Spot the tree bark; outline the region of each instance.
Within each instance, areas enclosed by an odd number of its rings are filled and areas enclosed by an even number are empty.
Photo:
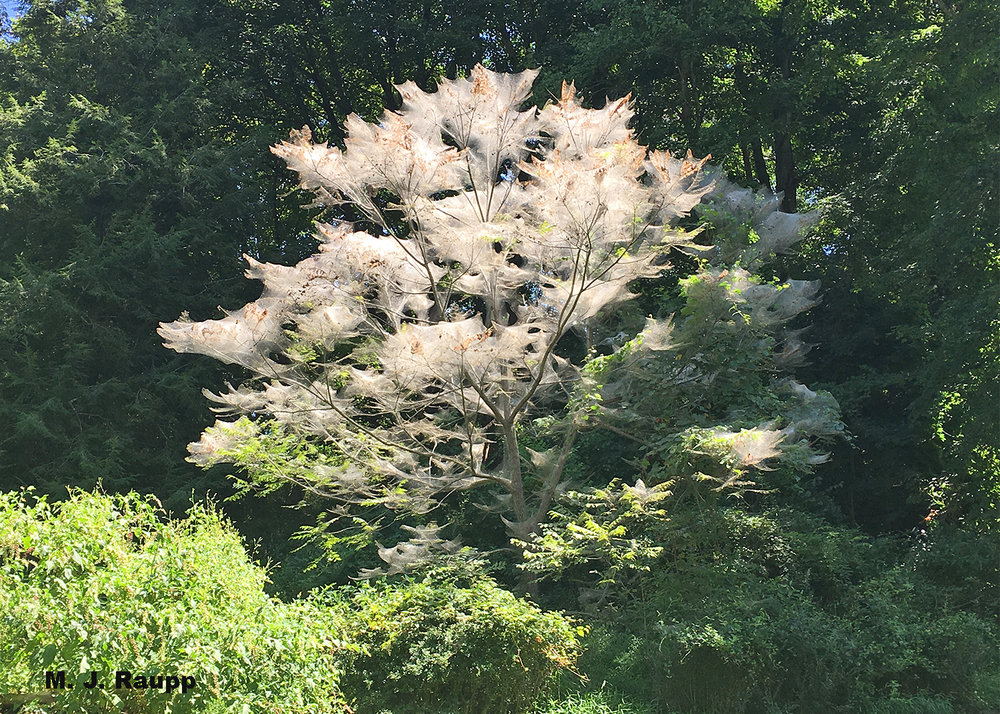
[[[514,515],[518,524],[526,522],[528,517],[523,484],[523,477],[517,438],[513,423],[503,425],[504,454],[503,459],[503,475],[509,481]],[[525,537],[528,533],[511,532],[517,537]]]
[[[756,138],[752,144],[752,153],[754,176],[758,184],[759,188],[766,188],[768,192],[774,193],[770,180],[770,177],[765,159],[763,153],[762,144],[760,138]]]
[[[503,474],[509,481],[515,522],[508,525],[508,530],[512,536],[521,540],[525,539],[535,530],[537,524],[528,524],[527,504],[524,491],[523,476],[516,432],[513,423],[503,425],[504,452],[503,461]],[[520,586],[528,597],[537,602],[539,594],[537,575],[522,569],[519,574]],[[517,555],[519,562],[523,562],[524,550],[518,548]]]
[[[745,180],[749,182],[753,177],[753,167],[749,147],[746,143],[742,143],[740,146],[742,160]]]
[[[796,194],[798,185],[791,143],[791,138],[787,133],[776,134],[774,145],[775,167],[775,185],[776,191],[783,194],[781,202],[781,210],[787,213],[793,213],[797,212]]]
[[[681,59],[678,65],[679,93],[678,99],[680,119],[687,135],[687,144],[690,146],[696,143],[699,128],[695,120],[695,111],[693,105],[697,100],[691,84],[692,63],[690,59],[685,57]]]
[[[790,96],[789,81],[792,75],[791,65],[793,50],[791,39],[785,33],[783,22],[787,7],[786,3],[782,2],[774,39],[774,62],[780,72],[781,82],[779,97],[773,113],[775,132],[773,145],[775,164],[775,191],[782,194],[781,210],[787,213],[795,213],[797,209],[796,193],[798,184],[790,135],[793,115],[794,97]]]

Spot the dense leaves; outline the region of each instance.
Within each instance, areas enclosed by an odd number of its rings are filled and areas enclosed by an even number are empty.
[[[21,698],[0,694],[0,703],[40,699],[51,712],[303,711],[347,712],[335,683],[342,668],[337,658],[340,650],[357,646],[344,643],[343,621],[335,611],[307,602],[283,604],[264,594],[265,572],[248,560],[239,536],[210,509],[195,508],[184,521],[164,522],[154,501],[137,496],[112,497],[81,493],[55,505],[17,493],[4,495],[0,504],[0,604],[0,691],[28,695]],[[128,671],[137,676],[180,675],[194,677],[194,686],[183,692],[178,687],[116,688],[117,671]],[[64,671],[70,688],[63,691],[45,691],[44,671]],[[105,687],[85,688],[94,671]],[[300,676],[306,670],[319,676]]]
[[[574,666],[584,631],[557,612],[543,612],[476,572],[457,580],[455,572],[440,568],[418,581],[368,586],[348,592],[333,590],[285,603],[264,594],[265,571],[249,561],[239,536],[212,508],[194,507],[184,520],[167,521],[153,500],[133,494],[116,497],[78,492],[55,506],[24,493],[3,494],[0,503],[0,707],[32,703],[47,712],[229,712],[247,714],[254,712],[377,712],[390,705],[396,712],[527,712],[552,684],[554,673]],[[146,688],[116,687],[119,670],[155,683]],[[64,672],[68,688],[46,690],[44,671]],[[187,687],[165,686],[159,676],[191,677]],[[94,671],[104,687],[86,688]]]
[[[787,510],[752,515],[741,509],[674,509],[668,517],[661,494],[642,504],[634,493],[624,495],[629,507],[593,508],[587,521],[576,521],[570,543],[547,539],[536,554],[550,561],[548,570],[577,587],[580,605],[600,623],[588,639],[589,650],[580,664],[597,682],[606,681],[616,692],[655,711],[708,712],[807,711],[908,711],[989,712],[1000,702],[997,618],[991,606],[999,583],[995,564],[983,566],[997,547],[995,539],[979,543],[955,533],[940,533],[934,546],[867,537],[857,531]],[[971,577],[955,578],[938,570],[945,561],[969,570]]]
[[[571,669],[580,653],[580,638],[586,632],[555,612],[542,612],[497,586],[492,580],[476,574],[468,582],[457,582],[447,570],[436,570],[406,586],[368,585],[342,597],[349,631],[364,651],[350,657],[342,684],[345,692],[355,700],[358,714],[392,711],[396,714],[419,714],[430,711],[446,714],[514,714],[531,710],[553,685],[553,673]]]
[[[151,349],[150,326],[184,304],[197,311],[214,311],[213,297],[204,294],[200,283],[218,281],[250,236],[243,224],[256,222],[253,205],[234,210],[240,152],[211,137],[215,110],[199,77],[199,62],[172,15],[134,12],[119,3],[99,3],[80,11],[40,2],[16,22],[17,41],[0,47],[0,121],[2,125],[0,180],[0,300],[5,318],[0,329],[3,357],[1,410],[8,426],[0,440],[0,461],[7,486],[30,483],[58,493],[68,484],[92,485],[100,479],[110,489],[125,489],[138,483],[167,497],[204,486],[175,456],[191,422],[204,410],[190,395],[195,372],[178,371],[176,362]],[[201,375],[210,381],[218,378],[201,368]]]
[[[863,174],[846,184],[847,214],[830,237],[830,259],[822,269],[831,292],[826,307],[832,333],[815,364],[854,406],[854,429],[859,437],[860,477],[875,484],[849,483],[857,495],[903,496],[906,491],[887,491],[878,477],[888,469],[896,470],[913,498],[917,489],[929,489],[931,506],[949,521],[984,529],[997,527],[998,461],[1000,354],[996,340],[1000,302],[998,183],[995,158],[1000,142],[996,126],[1000,94],[993,80],[999,70],[994,40],[997,29],[997,6],[983,1],[914,22],[910,37],[890,40],[868,71],[885,119],[872,131],[872,154]]]

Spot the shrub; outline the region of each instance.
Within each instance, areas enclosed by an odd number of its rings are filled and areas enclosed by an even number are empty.
[[[405,714],[517,714],[530,711],[549,689],[557,671],[571,669],[579,655],[582,630],[558,613],[545,612],[504,590],[487,577],[477,577],[464,585],[442,576],[441,571],[432,571],[420,580],[366,584],[348,594],[330,593],[342,610],[352,637],[365,651],[346,652],[342,687],[359,714],[372,714],[382,711]]]
[[[871,538],[801,513],[750,514],[737,508],[674,511],[669,518],[646,508],[642,523],[627,521],[605,548],[610,550],[638,535],[648,536],[656,554],[630,576],[629,597],[607,598],[594,614],[598,620],[579,665],[597,687],[604,684],[631,701],[647,703],[654,711],[741,714],[789,712],[908,712],[932,714],[951,711],[986,714],[1000,707],[1000,640],[993,618],[980,613],[989,575],[985,566],[945,589],[929,577],[926,561],[961,552],[965,563],[979,563],[989,545],[958,540],[911,544],[899,540]],[[611,567],[591,577],[618,576]],[[940,544],[942,553],[931,557]]]
[[[601,691],[582,694],[573,694],[550,702],[546,707],[538,710],[540,714],[649,714],[651,710],[611,696]]]
[[[344,645],[334,637],[343,628],[334,611],[305,600],[286,605],[264,594],[265,572],[248,560],[239,536],[209,507],[195,507],[184,521],[166,521],[152,499],[134,494],[114,497],[75,491],[68,500],[54,505],[25,493],[0,494],[0,675],[0,702],[15,703],[44,690],[44,671],[65,671],[68,685],[76,685],[41,698],[49,712],[122,712],[148,714],[165,712],[346,712],[337,685],[336,655]],[[189,691],[115,689],[115,673],[121,669],[136,675],[184,675],[194,677],[197,685]],[[80,685],[97,671],[106,689],[87,689]]]

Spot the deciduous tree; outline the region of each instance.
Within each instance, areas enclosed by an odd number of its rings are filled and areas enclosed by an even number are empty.
[[[719,255],[749,263],[792,244],[809,218],[776,213],[777,203],[721,182],[705,159],[679,158],[638,145],[627,125],[633,114],[628,96],[588,110],[577,102],[573,85],[564,85],[560,100],[540,109],[522,109],[537,71],[503,76],[477,66],[468,79],[445,80],[430,94],[410,82],[399,86],[403,107],[372,125],[353,115],[347,119],[344,148],[314,144],[307,128],[273,148],[324,205],[351,204],[364,221],[317,226],[321,252],[291,267],[249,261],[248,277],[264,282],[263,297],[218,320],[164,323],[159,332],[172,350],[205,354],[249,369],[257,380],[210,397],[235,421],[218,421],[191,450],[193,460],[204,465],[228,461],[248,467],[263,484],[289,481],[343,505],[346,513],[373,506],[427,513],[452,491],[479,490],[481,507],[500,512],[511,536],[523,541],[536,531],[566,483],[565,465],[579,430],[599,408],[581,375],[582,354],[592,356],[591,331],[604,313],[634,296],[630,284],[662,273],[673,247],[694,247],[693,235],[676,225],[714,187],[719,206],[758,228],[759,245]],[[709,298],[700,304],[729,318],[745,310],[763,325],[784,323],[810,305],[816,285],[795,282],[782,288],[756,284],[745,269],[704,271]],[[764,427],[733,436],[742,448],[759,442],[747,466],[778,457],[790,433]],[[410,543],[382,550],[383,559],[400,568],[442,541],[434,528],[422,527]],[[639,351],[670,350],[669,321],[648,320]],[[669,370],[661,379],[685,382],[713,379],[696,349],[684,371]],[[545,443],[521,444],[528,423],[551,416]]]

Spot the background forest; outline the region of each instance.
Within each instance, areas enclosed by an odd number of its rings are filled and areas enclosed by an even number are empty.
[[[994,1],[864,3],[806,0],[372,2],[315,0],[42,0],[5,5],[0,46],[0,492],[0,693],[0,711],[489,712],[831,712],[1000,712],[1000,244],[1000,104],[1000,7]],[[318,142],[342,143],[348,114],[372,121],[404,104],[396,85],[411,81],[422,90],[471,75],[479,63],[496,73],[541,68],[529,102],[540,107],[562,98],[561,80],[574,80],[586,107],[633,94],[635,139],[653,149],[712,157],[734,186],[780,195],[781,212],[810,215],[808,232],[789,251],[761,254],[768,235],[754,217],[706,202],[679,225],[708,251],[673,252],[667,269],[628,284],[638,297],[600,319],[587,343],[560,347],[592,390],[566,405],[594,410],[591,423],[565,442],[561,422],[536,419],[518,431],[522,460],[564,442],[566,484],[534,529],[519,534],[463,496],[421,522],[400,521],[374,500],[346,519],[317,493],[312,442],[274,429],[221,459],[184,460],[214,418],[204,394],[248,381],[244,367],[165,350],[156,326],[184,314],[206,321],[259,297],[260,284],[243,278],[243,259],[292,266],[316,252],[313,221],[364,220],[348,206],[319,207],[269,148],[307,124]],[[158,694],[94,701],[78,690],[40,696],[43,672],[129,669],[197,674],[205,684],[192,696]],[[642,356],[656,342],[644,319],[670,317],[684,347],[669,354],[717,377],[698,392],[671,393],[658,378],[671,364]],[[807,304],[767,322],[733,308],[736,276],[746,268],[748,285],[788,292],[819,280]],[[804,448],[733,459],[730,448],[761,424],[806,434]],[[396,566],[387,545],[413,538],[397,554],[444,544],[432,558]],[[643,366],[643,380],[615,381],[618,363]],[[615,420],[625,393],[639,417]],[[392,575],[358,582],[357,573],[387,566]],[[808,430],[798,400],[813,399]]]

